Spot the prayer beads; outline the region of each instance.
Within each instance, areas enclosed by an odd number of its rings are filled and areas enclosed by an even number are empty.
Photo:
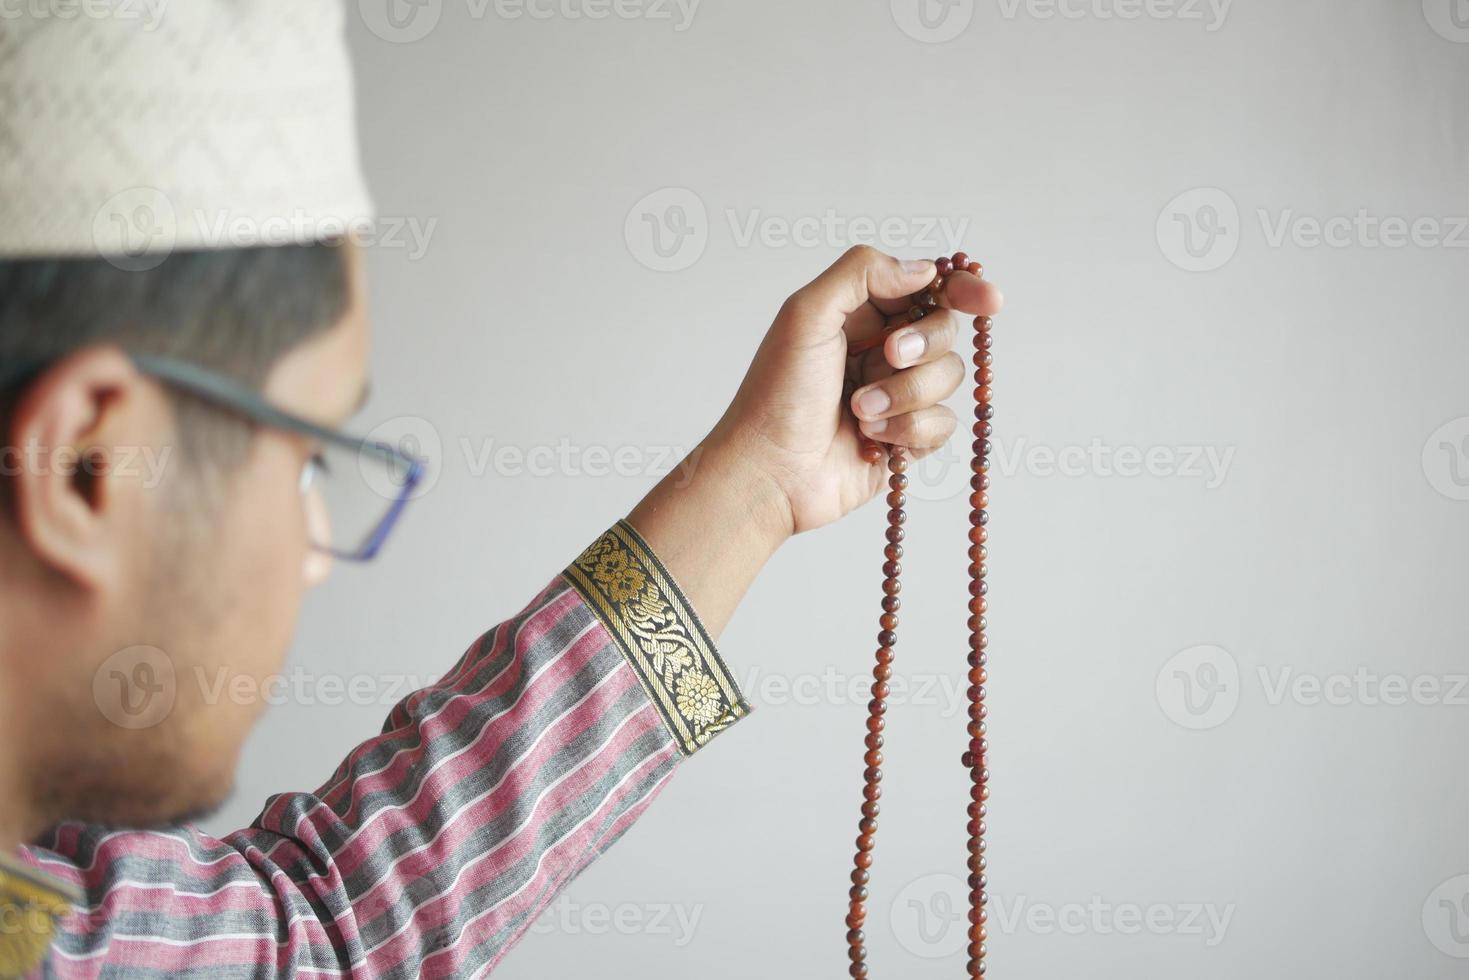
[[[987,540],[990,442],[992,434],[992,391],[991,318],[981,316],[974,319],[974,415],[970,489],[968,619],[968,748],[960,758],[971,779],[970,800],[967,809],[969,909],[967,919],[967,975],[972,978],[986,975],[987,927],[986,829],[988,790],[986,702],[987,662]],[[888,479],[886,544],[884,554],[880,627],[867,724],[863,798],[846,922],[851,976],[860,980],[869,976],[864,927],[881,792],[883,736],[897,634],[909,458],[903,446],[884,447],[869,442],[862,447],[863,459],[877,465],[887,456]],[[936,261],[937,275],[933,283],[917,296],[902,323],[912,323],[935,310],[947,279],[956,269],[982,276],[982,266],[960,252]]]

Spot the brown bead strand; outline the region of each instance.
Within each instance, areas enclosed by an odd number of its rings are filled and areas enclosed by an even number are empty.
[[[867,978],[865,932],[866,904],[879,807],[883,737],[898,618],[902,548],[904,533],[908,459],[903,447],[890,447],[888,458],[889,482],[888,505],[882,607],[867,726],[862,817],[859,823],[847,926],[851,977]]]
[[[990,319],[982,316],[974,320],[975,416],[970,505],[969,558],[969,748],[961,758],[971,777],[968,830],[970,909],[968,916],[968,977],[980,977],[986,973],[987,901],[985,842],[988,790],[985,689],[987,678],[986,602],[989,441],[992,433]],[[883,736],[897,634],[901,567],[909,459],[903,446],[887,446],[889,485],[882,608],[867,727],[863,798],[846,922],[851,977],[868,978],[864,925],[879,808]],[[957,269],[982,276],[982,266],[962,252],[936,260],[937,279],[915,298],[906,322],[915,322],[936,308],[936,297],[948,275]],[[885,448],[868,440],[861,448],[863,458],[873,464],[880,462]]]
[[[969,889],[968,976],[977,978],[986,974],[987,932],[986,820],[989,792],[988,783],[986,683],[987,679],[987,539],[990,441],[992,434],[992,390],[991,319],[979,316],[974,320],[975,416],[970,505],[969,591],[968,724],[969,745],[960,762],[968,768],[972,785],[967,813]]]

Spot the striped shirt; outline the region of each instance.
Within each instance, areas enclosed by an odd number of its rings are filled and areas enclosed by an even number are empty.
[[[274,796],[251,827],[216,840],[187,825],[166,831],[112,831],[71,823],[60,825],[20,858],[81,900],[57,925],[49,953],[35,974],[47,977],[262,977],[266,976],[459,977],[488,974],[567,884],[620,837],[651,803],[682,760],[750,710],[691,607],[651,550],[627,522],[618,522],[512,618],[484,634],[439,683],[409,696],[393,709],[381,734],[357,747],[319,790]]]

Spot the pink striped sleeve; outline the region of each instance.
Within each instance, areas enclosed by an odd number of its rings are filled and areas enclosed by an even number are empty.
[[[678,764],[749,710],[687,600],[635,530],[620,521],[514,617],[485,634],[439,684],[410,695],[393,710],[381,735],[357,747],[318,791],[274,796],[253,826],[217,841],[187,826],[164,832],[119,831],[65,823],[22,855],[38,869],[83,891],[86,903],[63,920],[43,972],[56,977],[270,976],[457,977],[487,974],[564,886],[627,830],[661,789]]]

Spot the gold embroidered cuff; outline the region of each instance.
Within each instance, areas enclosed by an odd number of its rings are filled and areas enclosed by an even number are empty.
[[[83,900],[81,891],[68,883],[53,878],[0,852],[0,921],[4,926],[0,931],[0,977],[16,977],[28,975],[43,962],[54,932],[55,922]]]
[[[563,573],[606,627],[633,668],[683,754],[690,755],[751,710],[685,596],[643,538],[625,521],[620,521],[589,546]]]

